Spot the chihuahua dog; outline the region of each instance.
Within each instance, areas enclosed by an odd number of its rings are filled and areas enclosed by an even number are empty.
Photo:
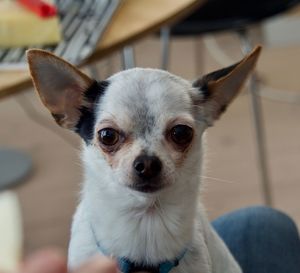
[[[30,70],[35,87],[43,103],[49,110],[58,124],[79,134],[83,140],[82,158],[84,169],[84,181],[81,192],[81,199],[73,220],[69,250],[69,264],[72,269],[89,257],[98,254],[114,257],[123,273],[139,272],[162,273],[237,273],[242,271],[224,243],[211,226],[201,202],[199,191],[201,187],[201,164],[203,151],[202,140],[205,129],[213,124],[225,110],[228,105],[236,96],[250,73],[254,68],[260,52],[260,46],[239,62],[233,65],[206,75],[192,83],[162,70],[137,68],[120,72],[103,81],[95,81],[64,60],[47,52],[33,49],[27,53]]]

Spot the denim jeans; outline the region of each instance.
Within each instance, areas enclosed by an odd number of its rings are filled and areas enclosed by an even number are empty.
[[[298,230],[294,222],[286,214],[270,208],[264,207],[252,207],[241,209],[218,218],[211,223],[215,229],[224,241],[235,258],[240,265],[244,273],[300,273],[300,242]]]

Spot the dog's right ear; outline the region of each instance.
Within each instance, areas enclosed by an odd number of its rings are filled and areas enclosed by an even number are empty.
[[[204,76],[193,83],[193,87],[197,88],[201,92],[197,92],[193,97],[193,102],[195,106],[199,106],[198,109],[199,114],[203,120],[205,120],[208,126],[212,125],[214,121],[220,117],[227,107],[238,94],[249,75],[254,69],[260,54],[261,46],[257,46],[252,52],[243,58],[240,62],[225,68],[215,71]]]
[[[92,86],[97,83],[97,82],[90,78],[75,67],[62,59],[46,51],[34,49],[27,51],[27,55],[31,76],[35,87],[43,103],[48,109],[58,124],[61,126],[75,131],[81,117],[83,109],[88,111],[94,106],[88,93]]]

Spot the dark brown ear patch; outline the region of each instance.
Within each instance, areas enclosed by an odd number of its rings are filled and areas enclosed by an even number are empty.
[[[95,102],[99,97],[103,95],[105,91],[109,84],[109,81],[104,80],[104,81],[97,82],[99,81],[94,81],[92,85],[86,90],[84,94],[85,100],[91,102]]]
[[[237,63],[230,66],[213,72],[208,74],[201,78],[197,80],[193,83],[193,87],[194,87],[198,88],[201,92],[203,96],[203,102],[211,98],[212,94],[209,89],[209,83],[213,81],[216,81],[221,78],[224,77],[233,71],[240,63],[240,62]]]
[[[98,82],[96,80],[84,94],[84,100],[88,101],[89,102],[91,106],[90,107],[82,106],[79,109],[80,113],[80,117],[78,122],[75,127],[75,132],[79,134],[81,137],[87,144],[90,143],[93,138],[94,133],[95,119],[96,119],[95,114],[95,110],[96,112],[95,106],[99,99],[104,93],[106,89],[109,85],[109,81],[104,81]]]

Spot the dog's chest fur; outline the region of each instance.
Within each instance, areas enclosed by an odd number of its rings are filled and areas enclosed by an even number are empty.
[[[137,207],[127,211],[119,207],[112,213],[108,213],[106,205],[94,211],[88,203],[82,202],[79,207],[74,218],[72,233],[72,238],[70,246],[69,263],[74,266],[89,257],[102,252],[102,248],[107,253],[111,253],[113,257],[126,257],[138,263],[143,263],[156,264],[167,259],[171,260],[179,254],[184,248],[188,249],[184,257],[180,262],[178,267],[174,268],[171,272],[200,272],[207,273],[212,271],[211,259],[205,236],[204,227],[199,218],[195,219],[194,214],[188,202],[180,209],[174,210],[170,203],[170,208],[166,207],[164,212],[159,211],[161,208],[146,208]],[[200,205],[195,210],[200,213]],[[92,216],[93,212],[97,211],[97,216]],[[101,250],[96,244],[100,242]]]

